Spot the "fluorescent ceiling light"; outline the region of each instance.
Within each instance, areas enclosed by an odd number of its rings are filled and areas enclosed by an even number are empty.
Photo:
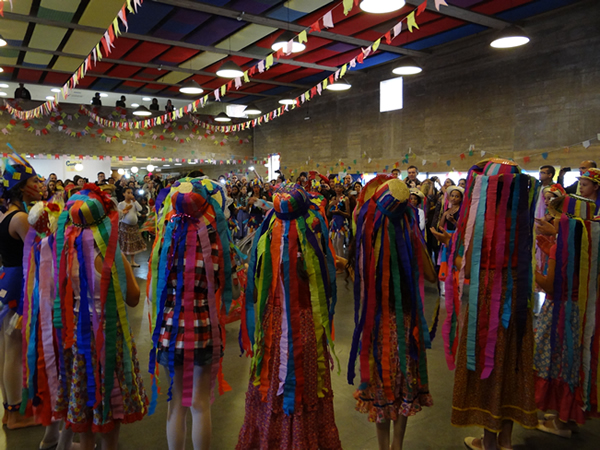
[[[215,121],[220,122],[227,122],[231,121],[231,118],[226,115],[225,113],[221,112],[215,117]]]
[[[253,104],[248,105],[244,111],[245,114],[254,115],[262,114],[261,113],[262,111],[252,103]]]
[[[59,93],[62,91],[58,88],[53,88],[52,87],[51,92]]]
[[[280,49],[286,50],[289,41],[292,41],[292,53],[298,53],[303,51],[307,47],[303,44],[295,40],[296,36],[292,31],[286,31],[280,35],[272,45],[271,47],[273,51],[277,51]]]
[[[148,110],[145,106],[139,106],[133,111],[133,115],[140,116],[148,116],[152,115],[152,112]]]
[[[494,48],[511,48],[521,46],[526,44],[531,40],[522,28],[513,25],[506,28],[498,33],[495,38],[490,44]]]
[[[327,86],[326,89],[336,91],[342,91],[347,90],[351,88],[351,86],[347,81],[343,79],[339,79],[339,80]]]
[[[400,61],[398,65],[391,71],[397,75],[413,75],[422,72],[422,67],[417,63],[416,63],[414,59],[407,57],[403,57]]]
[[[104,93],[100,93],[100,97],[104,97],[102,98],[107,97],[108,97],[108,94]]]
[[[279,100],[279,103],[285,105],[292,105],[296,103],[297,102],[293,99],[283,99]]]
[[[405,0],[363,0],[360,4],[360,8],[364,11],[370,13],[386,13],[396,11],[400,9],[405,6]]]
[[[215,73],[220,77],[227,78],[235,78],[243,76],[244,73],[240,67],[233,61],[229,60],[220,66],[219,70]]]
[[[179,91],[185,94],[200,94],[204,91],[196,81],[192,80],[189,80],[183,84],[179,89]]]

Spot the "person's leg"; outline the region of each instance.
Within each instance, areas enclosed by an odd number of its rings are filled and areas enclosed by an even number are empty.
[[[392,450],[402,450],[403,444],[407,423],[407,416],[400,415],[396,421],[394,421],[393,434],[392,447],[391,445]]]
[[[38,448],[43,449],[53,446],[59,442],[60,434],[60,427],[61,421],[56,421],[45,427],[45,433],[41,443]]]
[[[376,423],[376,427],[377,435],[379,450],[389,450],[390,446],[390,420],[382,423]]]
[[[183,450],[185,447],[186,433],[186,418],[189,408],[182,406],[183,378],[183,367],[176,365],[172,391],[172,399],[168,402],[167,423],[167,438],[169,450]]]
[[[21,330],[15,329],[5,321],[1,331],[4,335],[4,340],[5,344],[4,351],[4,359],[3,376],[4,386],[6,393],[5,401],[10,406],[15,406],[21,404],[22,384],[22,337]],[[37,425],[34,417],[26,417],[20,414],[19,411],[9,411],[7,426],[10,429],[16,429],[28,427]],[[9,322],[14,314],[10,312],[6,318]]]
[[[0,329],[0,393],[4,402],[5,407],[8,405],[7,400],[7,396],[3,378],[5,362],[5,341],[4,332]],[[3,417],[1,423],[6,424],[8,419],[8,411],[4,408],[2,408]],[[5,318],[0,325],[3,330],[7,319]]]
[[[512,447],[512,441],[511,436],[512,438],[513,421],[509,420],[502,421],[502,426],[501,431],[498,436],[498,445],[504,448],[511,449]]]
[[[496,450],[497,448],[497,444],[498,434],[489,430],[485,429],[484,432],[483,443],[485,447],[485,450]]]
[[[193,446],[195,450],[208,450],[210,446],[212,428],[211,427],[211,408],[210,399],[211,377],[211,365],[199,366],[194,367],[194,383],[192,405],[191,409],[192,417],[192,436]]]
[[[101,435],[101,444],[102,442],[101,450],[118,450],[118,443],[120,428],[120,423],[116,422],[114,428],[109,432]]]
[[[80,449],[83,450],[94,450],[95,448],[95,434],[90,431],[86,432],[80,433]]]
[[[65,423],[61,432],[56,450],[70,450],[75,448],[80,449],[79,444],[73,444],[74,433],[71,428],[67,428]],[[60,422],[64,423],[63,421]]]

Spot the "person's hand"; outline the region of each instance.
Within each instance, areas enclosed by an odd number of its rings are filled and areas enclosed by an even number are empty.
[[[453,214],[451,214],[447,213],[446,218],[446,220],[454,225],[456,225],[456,220]]]
[[[445,230],[442,230],[442,232],[438,232],[434,227],[431,227],[430,230],[431,232],[437,240],[441,243],[445,245],[449,244],[451,239],[451,235]]]
[[[253,197],[251,197],[248,199],[248,203],[251,205],[252,205],[256,202],[257,198]]]
[[[539,234],[549,236],[556,235],[557,233],[556,229],[553,224],[542,218],[537,218],[535,219],[536,225],[536,232]]]

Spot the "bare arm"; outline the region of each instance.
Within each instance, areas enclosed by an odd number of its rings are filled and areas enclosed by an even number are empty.
[[[554,280],[556,261],[553,259],[548,259],[548,268],[546,277],[541,272],[536,271],[535,276],[536,283],[539,287],[545,291],[547,295],[554,295]]]
[[[425,245],[421,243],[420,247],[421,256],[423,263],[423,268],[424,278],[431,283],[436,283],[438,279],[430,256]]]
[[[127,284],[126,298],[125,301],[128,306],[133,307],[137,306],[139,302],[140,293],[140,289],[134,275],[130,264],[123,253],[122,256],[125,272]],[[98,255],[95,260],[95,267],[98,272],[102,272],[103,259],[101,255]]]
[[[124,254],[122,254],[123,263],[124,265],[127,283],[126,300],[126,304],[131,307],[137,306],[139,302],[140,293],[140,289],[138,284],[135,278],[133,271],[129,262]]]

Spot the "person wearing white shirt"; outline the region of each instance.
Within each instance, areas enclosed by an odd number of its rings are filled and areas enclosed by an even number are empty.
[[[118,206],[121,217],[119,227],[119,244],[123,253],[130,258],[131,267],[141,267],[134,260],[136,254],[146,250],[146,244],[142,236],[138,226],[138,214],[142,207],[136,200],[132,188],[126,188],[124,191],[124,201],[120,202]]]

